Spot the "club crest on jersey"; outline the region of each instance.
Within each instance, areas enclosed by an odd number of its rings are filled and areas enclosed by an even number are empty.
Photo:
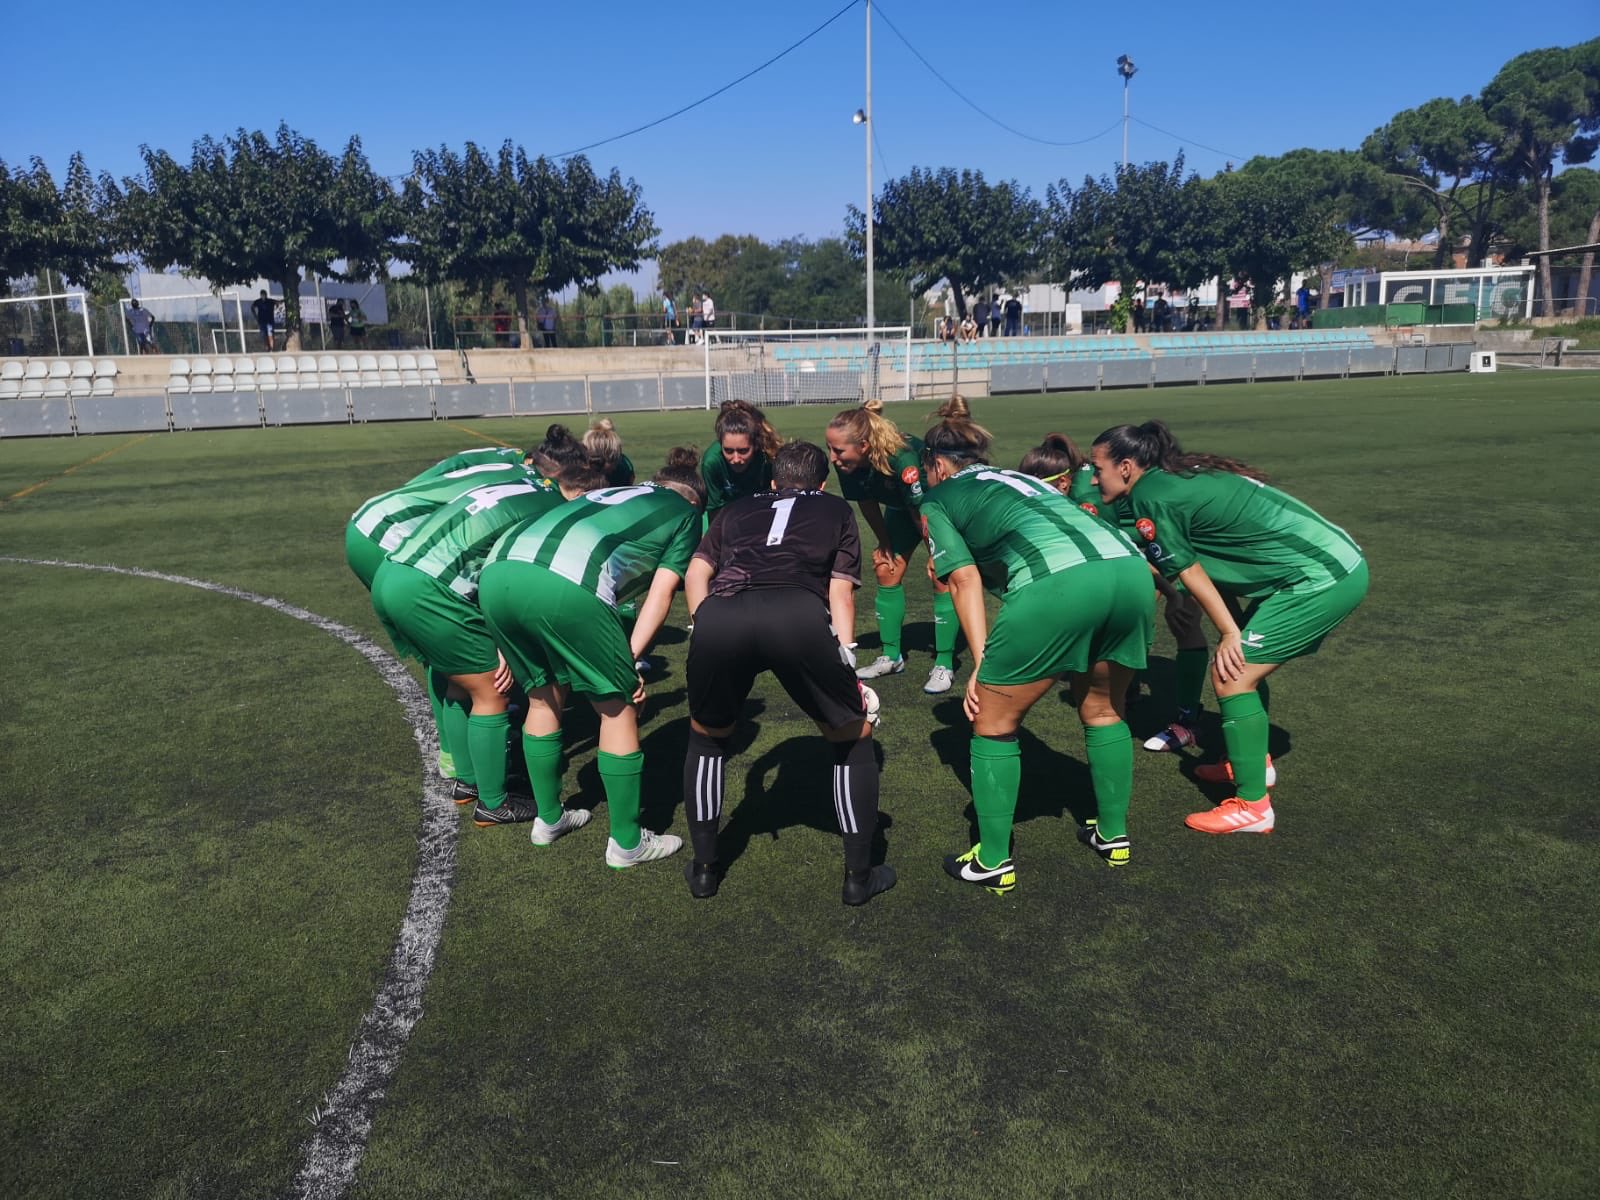
[[[1139,518],[1135,523],[1135,528],[1144,540],[1148,542],[1153,542],[1157,535],[1156,527],[1153,521],[1147,518]]]
[[[917,467],[906,467],[901,473],[900,479],[903,484],[909,486],[917,484],[919,480],[919,472]]]
[[[1091,515],[1099,516],[1099,511],[1096,505],[1090,502],[1082,502],[1079,507]]]

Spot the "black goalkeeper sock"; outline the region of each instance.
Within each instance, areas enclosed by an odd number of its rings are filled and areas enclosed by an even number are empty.
[[[872,738],[861,738],[849,743],[834,743],[833,793],[836,811],[843,837],[846,869],[852,871],[866,870],[870,865],[871,842],[877,828],[879,801],[879,769],[875,758]]]
[[[683,781],[685,812],[688,820],[695,862],[710,866],[717,862],[717,836],[723,801],[723,773],[727,741],[691,729],[684,765]]]

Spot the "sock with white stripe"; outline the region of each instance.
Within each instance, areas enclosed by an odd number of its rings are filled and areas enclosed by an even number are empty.
[[[879,790],[879,768],[875,758],[872,738],[861,738],[849,743],[831,743],[834,754],[833,781],[834,802],[843,837],[847,871],[864,871],[870,867],[871,844],[878,824]]]
[[[717,862],[717,837],[723,801],[724,762],[726,755],[726,739],[713,737],[691,729],[684,765],[683,781],[685,813],[688,820],[695,862],[708,866]]]
[[[1266,760],[1269,736],[1269,720],[1258,693],[1252,692],[1218,698],[1223,732],[1229,760],[1232,766],[1236,796],[1247,801],[1257,801],[1267,796],[1266,777]]]
[[[522,736],[523,753],[531,787],[540,818],[548,824],[555,824],[562,817],[561,784],[562,735],[559,730],[551,734],[535,736],[524,732]]]

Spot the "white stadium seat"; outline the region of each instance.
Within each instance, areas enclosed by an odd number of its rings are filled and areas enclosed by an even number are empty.
[[[279,383],[277,377],[277,368],[275,359],[269,355],[257,356],[255,361],[256,381],[258,389],[265,391],[274,391],[279,389]]]
[[[275,358],[279,390],[295,390],[303,386],[299,377],[298,364],[294,356],[285,355]]]
[[[183,358],[176,358],[171,361],[169,368],[169,378],[167,384],[167,390],[171,392],[187,393],[190,389],[190,364],[188,360]]]
[[[360,381],[361,386],[377,386],[381,381],[376,355],[364,354],[359,357]]]
[[[90,395],[93,389],[94,365],[89,359],[79,359],[73,361],[71,365],[71,379],[70,390],[74,396],[85,396]]]
[[[198,358],[191,361],[189,389],[192,393],[209,393],[213,387],[211,361],[207,358]]]

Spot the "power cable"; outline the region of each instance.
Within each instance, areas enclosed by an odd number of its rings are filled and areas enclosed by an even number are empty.
[[[1246,156],[1234,154],[1183,136],[1157,126],[1138,117],[1130,116],[1131,121],[1154,131],[1173,138],[1186,145],[1192,145],[1222,156],[1226,159],[1242,162]]]

